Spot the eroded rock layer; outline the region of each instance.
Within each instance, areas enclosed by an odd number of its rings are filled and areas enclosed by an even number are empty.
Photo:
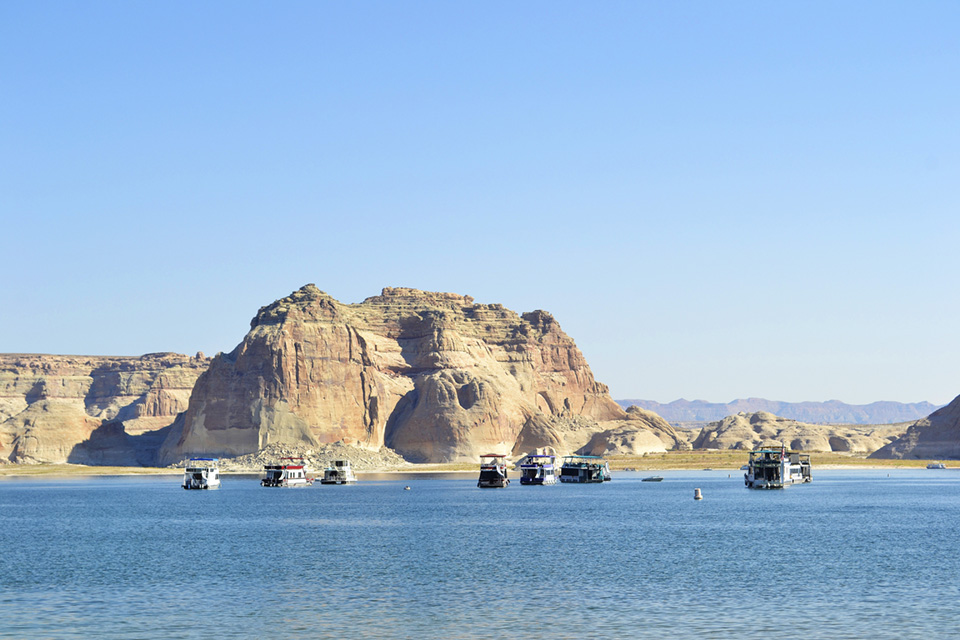
[[[917,459],[960,459],[960,395],[949,404],[926,417],[913,423],[902,436],[875,452],[871,457],[902,459],[906,458]]]
[[[875,451],[901,435],[906,430],[907,424],[893,425],[827,425],[802,423],[765,412],[754,412],[728,416],[703,428],[691,445],[696,449],[728,449],[751,450],[763,445],[784,445],[791,449],[807,451],[832,451],[862,454]]]
[[[158,353],[135,357],[73,356],[28,354],[0,354],[0,461],[23,463],[62,463],[134,465],[153,463],[167,428],[178,414],[185,410],[194,384],[210,361],[201,354],[193,357],[170,353]]]
[[[477,304],[468,296],[391,287],[359,304],[343,304],[310,284],[260,310],[244,340],[230,354],[219,354],[196,383],[185,416],[173,426],[160,454],[165,463],[196,454],[243,455],[276,443],[318,445],[339,442],[375,450],[386,445],[413,462],[475,461],[483,453],[514,454],[540,447],[570,452],[568,424],[575,417],[597,422],[627,419],[627,415],[610,397],[606,386],[596,382],[581,352],[550,314],[540,310],[520,315],[497,304]],[[583,447],[597,429],[593,428],[577,446]]]

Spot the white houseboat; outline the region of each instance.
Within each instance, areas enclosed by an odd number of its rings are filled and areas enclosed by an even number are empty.
[[[182,489],[219,489],[221,484],[219,474],[218,459],[214,458],[192,458],[185,467],[182,485]]]
[[[788,451],[782,448],[762,448],[750,452],[747,470],[744,476],[745,484],[748,488],[761,489],[776,489],[795,484],[812,482],[810,456],[793,451]]]
[[[325,469],[321,484],[331,484],[335,485],[348,484],[357,482],[357,478],[352,469],[350,462],[347,460],[335,460]]]
[[[293,487],[308,486],[313,484],[314,479],[308,476],[307,471],[302,458],[281,458],[279,464],[264,465],[264,476],[261,480],[261,485],[265,487]]]
[[[544,454],[529,454],[521,461],[520,466],[521,475],[520,480],[520,485],[552,485],[558,483],[556,463],[556,456]]]
[[[487,454],[480,457],[481,461],[480,473],[477,486],[481,488],[504,488],[508,486],[510,482],[508,478],[505,456],[498,454]]]
[[[560,481],[567,483],[601,483],[612,479],[608,463],[601,456],[580,455],[582,456],[566,456],[563,460],[560,475]]]

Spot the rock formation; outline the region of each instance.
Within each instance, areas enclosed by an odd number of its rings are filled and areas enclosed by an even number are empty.
[[[762,444],[778,446],[782,443],[791,449],[807,451],[837,451],[863,454],[875,451],[901,435],[906,430],[907,424],[893,425],[829,425],[807,424],[763,412],[732,415],[704,427],[693,441],[693,449],[733,449],[748,450],[756,448]]]
[[[210,362],[200,353],[195,358],[168,352],[134,357],[116,357],[9,354],[0,355],[0,462],[110,464],[131,465],[152,463],[167,428],[178,413],[185,410],[192,386]]]
[[[581,448],[581,453],[592,455],[607,455],[618,454],[641,455],[648,453],[661,453],[668,450],[688,449],[690,446],[685,433],[674,428],[656,413],[633,406],[627,410],[627,420],[601,422],[599,427],[603,430],[593,434],[587,444]]]
[[[726,403],[712,403],[701,400],[688,401],[683,399],[664,404],[647,400],[617,400],[624,408],[634,405],[653,411],[672,423],[699,423],[716,421],[738,413],[751,413],[761,411],[806,423],[824,424],[889,424],[914,421],[928,415],[939,407],[928,402],[906,403],[883,401],[862,405],[853,405],[834,400],[823,402],[800,402],[794,403],[768,400],[760,398],[745,398]]]
[[[951,402],[951,403],[909,426],[903,435],[874,453],[870,457],[901,459],[905,458],[922,459],[960,459],[960,395]]]
[[[259,310],[245,339],[230,354],[219,354],[196,383],[186,413],[172,428],[160,452],[163,462],[174,462],[196,454],[245,455],[276,443],[316,446],[337,442],[374,450],[386,445],[413,462],[475,461],[483,453],[519,454],[543,446],[565,453],[587,444],[598,429],[595,422],[622,421],[621,428],[648,429],[644,419],[627,420],[627,414],[610,398],[606,386],[596,382],[581,352],[549,313],[536,311],[520,315],[497,304],[477,304],[468,296],[391,287],[359,304],[342,304],[313,285],[309,285]],[[577,420],[586,420],[589,426],[579,429]]]

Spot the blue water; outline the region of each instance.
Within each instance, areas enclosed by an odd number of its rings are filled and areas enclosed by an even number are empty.
[[[225,476],[220,492],[182,491],[177,476],[0,480],[0,638],[328,638],[476,638],[489,636],[572,638],[729,638],[777,636],[816,638],[919,638],[960,636],[960,474],[952,471],[815,471],[815,482],[778,491],[747,491],[738,472],[663,472],[663,483],[640,483],[641,473],[617,473],[611,483],[479,490],[472,476],[367,476],[356,486],[263,490],[254,477]],[[704,500],[693,501],[694,487],[702,488]]]

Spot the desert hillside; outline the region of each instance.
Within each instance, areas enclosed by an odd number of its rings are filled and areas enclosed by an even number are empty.
[[[763,445],[783,445],[791,449],[807,451],[829,451],[867,454],[879,449],[900,436],[906,431],[908,424],[890,425],[827,425],[803,423],[764,412],[754,412],[728,416],[703,428],[693,440],[692,445],[694,449],[733,449],[748,450]]]
[[[805,423],[818,424],[891,424],[913,421],[923,418],[940,407],[928,402],[908,403],[881,401],[860,405],[849,404],[836,400],[821,402],[788,402],[769,400],[761,398],[744,398],[725,403],[713,403],[701,400],[690,401],[682,399],[667,403],[638,399],[616,400],[623,407],[638,406],[657,413],[672,424],[713,422],[738,413],[764,412]]]
[[[922,459],[960,459],[960,395],[951,402],[951,403],[928,416],[911,424],[901,437],[875,452],[871,457],[901,459],[905,458]]]

